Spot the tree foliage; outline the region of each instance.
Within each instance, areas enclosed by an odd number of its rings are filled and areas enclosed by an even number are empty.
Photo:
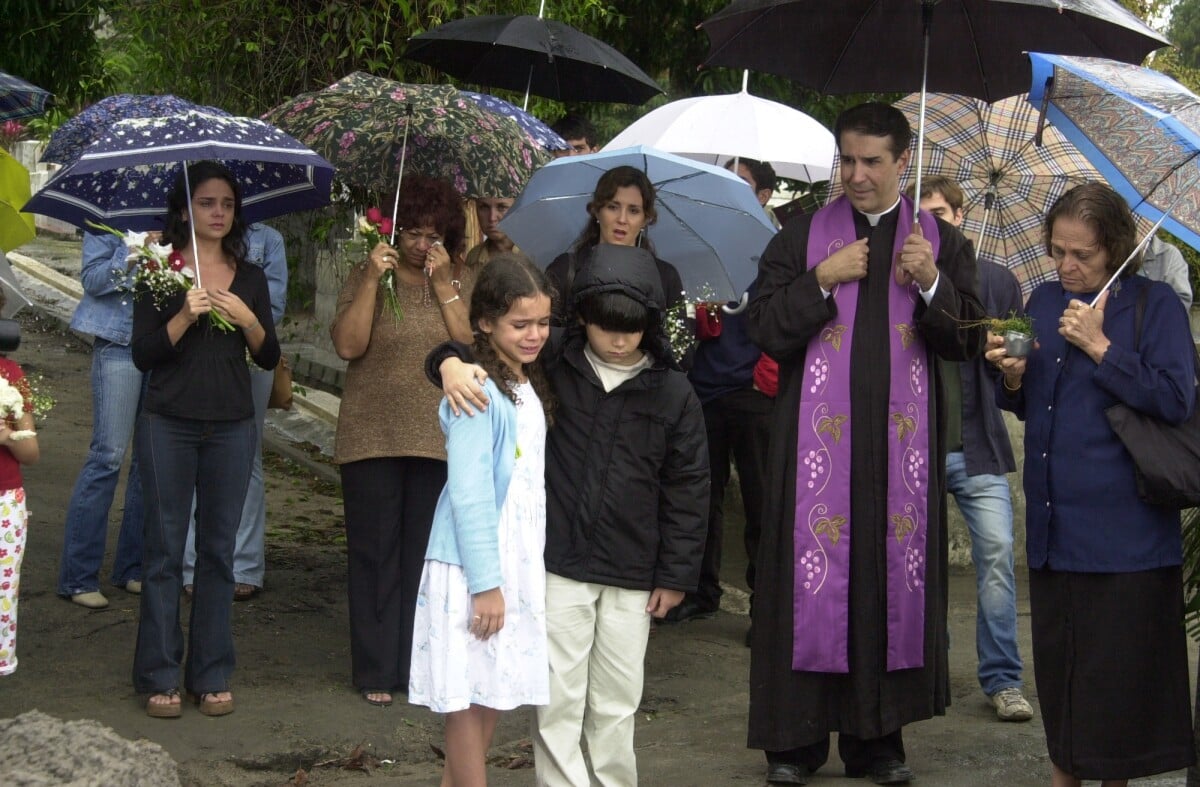
[[[55,94],[55,105],[68,114],[91,100],[104,95],[119,78],[119,59],[109,63],[103,59],[96,34],[100,10],[99,0],[0,0],[0,68]]]

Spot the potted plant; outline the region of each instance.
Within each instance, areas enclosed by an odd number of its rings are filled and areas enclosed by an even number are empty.
[[[993,318],[985,322],[985,326],[990,332],[995,333],[1004,337],[1004,345],[1007,355],[1011,357],[1026,357],[1032,349],[1035,337],[1031,318],[1024,315],[1018,315],[1014,312],[1010,312],[1006,318]]]

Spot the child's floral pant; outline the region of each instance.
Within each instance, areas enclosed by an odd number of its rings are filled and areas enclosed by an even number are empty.
[[[0,491],[0,676],[12,674],[17,668],[16,646],[17,615],[20,569],[26,540],[27,516],[24,488]]]

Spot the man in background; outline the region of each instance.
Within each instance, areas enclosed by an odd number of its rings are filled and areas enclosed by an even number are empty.
[[[561,155],[584,155],[599,151],[598,136],[595,128],[589,119],[579,114],[570,113],[565,115],[552,125],[552,129],[562,137],[570,145],[570,149],[564,152],[558,151]]]

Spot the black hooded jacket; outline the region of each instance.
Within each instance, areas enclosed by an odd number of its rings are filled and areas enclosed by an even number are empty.
[[[546,570],[571,579],[634,589],[662,588],[685,591],[695,590],[706,536],[709,476],[706,436],[701,406],[686,376],[674,367],[665,333],[643,338],[643,348],[652,358],[651,366],[607,393],[584,353],[587,337],[581,327],[574,327],[541,356],[559,401],[556,421],[547,438],[547,509]],[[575,301],[595,292],[620,291],[662,314],[663,297],[656,270],[642,250],[608,245],[577,276],[574,288]]]

